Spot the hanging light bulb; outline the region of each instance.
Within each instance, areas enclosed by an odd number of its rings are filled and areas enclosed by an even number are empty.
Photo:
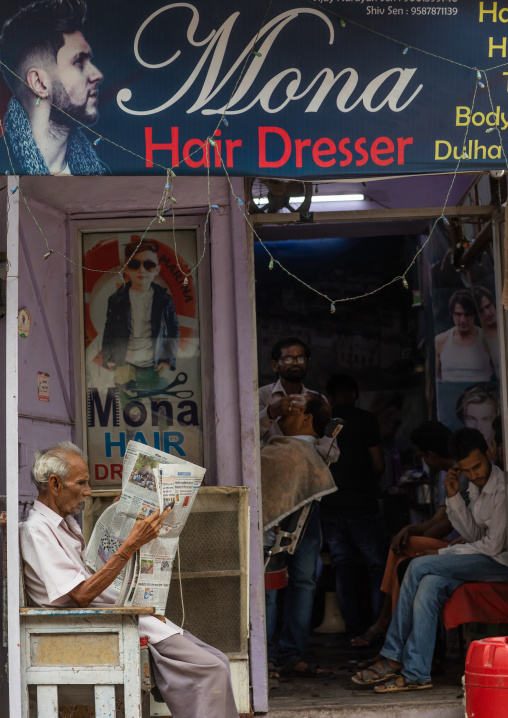
[[[335,304],[332,301],[330,308],[330,313],[333,314],[336,312]]]
[[[408,283],[405,277],[403,277],[402,280],[403,287],[407,290],[409,287]]]
[[[273,257],[271,257],[269,263],[269,267],[268,265],[269,270],[273,270],[274,266],[274,261]]]
[[[43,259],[46,260],[50,257],[54,250],[51,249],[44,255]]]
[[[188,283],[188,278],[186,275],[183,281],[183,286],[186,287],[187,287],[189,282]]]
[[[407,47],[405,47],[403,51],[403,54],[406,55],[408,54],[409,48]]]

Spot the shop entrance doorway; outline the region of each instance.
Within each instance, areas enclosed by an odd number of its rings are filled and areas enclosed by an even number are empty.
[[[447,241],[446,223],[434,228],[435,238],[425,244],[441,211],[431,207],[439,205],[442,187],[450,184],[450,178],[435,178],[434,195],[428,177],[361,183],[335,183],[333,189],[319,185],[318,194],[363,193],[368,209],[355,210],[362,205],[345,204],[346,210],[322,213],[313,201],[305,217],[283,212],[266,217],[256,215],[255,260],[259,382],[260,387],[276,380],[269,356],[275,342],[285,337],[299,337],[312,348],[305,385],[324,394],[329,377],[339,372],[354,376],[361,390],[357,405],[374,413],[378,421],[386,466],[379,485],[386,551],[391,537],[404,525],[421,522],[433,514],[438,504],[436,477],[415,474],[421,468],[410,440],[411,431],[424,420],[437,418],[434,338],[437,331],[433,309],[432,244],[435,239]],[[270,717],[283,716],[287,710],[305,707],[308,716],[321,715],[324,708],[337,717],[362,709],[384,717],[386,708],[373,693],[353,691],[350,678],[359,660],[375,655],[379,646],[353,651],[345,634],[311,633],[305,661],[321,665],[328,672],[323,677],[288,676],[270,684]],[[435,678],[435,689],[423,698],[428,715],[460,716],[463,711],[459,697],[463,662],[456,636],[448,636],[447,673]],[[449,212],[462,215],[464,234],[472,239],[480,232],[492,210],[478,210],[478,204],[491,205],[489,178],[468,177],[456,185],[450,205],[462,207]],[[326,564],[320,568],[312,626],[318,627],[323,617],[324,593],[334,589],[333,574]],[[358,558],[357,599],[366,628],[372,619],[365,562]],[[495,287],[492,245],[486,247],[469,272],[487,273],[487,264]],[[399,694],[391,700],[393,711],[406,715],[412,698]],[[383,209],[369,209],[382,196]],[[279,621],[283,611],[284,595],[279,596]],[[452,256],[449,261],[453,273],[460,276]],[[414,263],[413,258],[426,245]]]

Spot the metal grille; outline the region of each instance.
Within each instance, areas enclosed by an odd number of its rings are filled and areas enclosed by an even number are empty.
[[[211,577],[208,578],[182,579],[183,594],[185,609],[185,621],[184,628],[206,643],[211,645],[226,653],[238,653],[242,651],[242,645],[240,625],[240,577]],[[166,614],[177,626],[181,624],[182,614],[177,573],[174,573],[167,605]]]
[[[220,512],[193,512],[190,516],[180,539],[180,544],[182,572],[192,572],[230,570],[240,570],[238,516],[237,511],[222,511]]]

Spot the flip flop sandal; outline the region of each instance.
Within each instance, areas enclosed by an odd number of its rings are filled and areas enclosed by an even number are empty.
[[[366,632],[350,640],[350,644],[353,648],[360,649],[370,648],[374,646],[379,645],[384,641],[384,635],[373,626],[371,626]],[[353,642],[359,640],[365,642],[361,645],[357,645]]]
[[[433,688],[432,682],[420,683],[412,681],[405,677],[403,677],[404,681],[404,685],[400,686],[396,684],[396,678],[388,681],[382,686],[379,685],[374,687],[374,691],[379,694],[420,690],[430,689]]]
[[[372,666],[371,668],[361,671],[361,678],[355,675],[351,679],[354,684],[361,686],[373,685],[385,682],[387,678],[396,678],[400,673],[400,669],[396,669],[391,666],[386,658],[384,656],[379,662],[382,667],[376,667]],[[378,678],[373,678],[370,672],[371,671],[377,674]]]

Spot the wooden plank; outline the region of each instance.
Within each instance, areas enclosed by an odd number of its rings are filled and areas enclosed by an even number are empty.
[[[240,615],[241,651],[248,651],[249,625],[250,604],[249,597],[249,567],[250,545],[250,518],[249,493],[240,496],[238,516],[239,541],[240,563],[241,576],[240,587]]]
[[[489,243],[493,241],[493,223],[491,219],[476,236],[473,242],[461,257],[461,267],[467,267],[479,253],[485,250]]]
[[[155,607],[120,607],[107,608],[103,607],[93,608],[60,608],[62,609],[29,607],[19,609],[20,615],[27,616],[41,616],[45,617],[54,616],[58,617],[77,616],[117,615],[126,615],[130,616],[139,615],[155,615]]]
[[[123,620],[123,633],[124,641],[123,650],[124,672],[124,702],[125,718],[139,718],[141,714],[141,688],[140,669],[139,646],[139,637],[137,621],[133,618],[125,616]]]
[[[108,685],[117,684],[121,685],[124,681],[124,671],[122,668],[105,670],[103,666],[99,666],[94,669],[87,668],[83,669],[79,668],[76,670],[72,667],[60,667],[56,671],[54,667],[46,669],[38,668],[32,668],[27,671],[26,678],[28,685],[72,685],[78,683],[82,685]]]
[[[394,220],[402,220],[435,219],[441,216],[443,210],[442,206],[432,208],[414,208],[392,209],[319,212],[313,212],[313,224],[320,223],[368,222]],[[292,213],[272,213],[268,214],[262,213],[253,214],[248,217],[253,225],[300,223],[300,213]],[[458,217],[482,217],[489,218],[498,209],[490,204],[485,206],[457,207],[447,207],[445,211],[447,218]]]
[[[45,667],[52,666],[64,667],[68,666],[94,668],[101,665],[105,671],[109,666],[120,667],[120,657],[119,636],[118,632],[83,632],[77,633],[73,631],[65,633],[35,633],[31,634],[30,651],[30,667]]]
[[[56,685],[39,685],[37,688],[37,718],[58,718],[58,689]]]
[[[239,569],[231,569],[229,570],[219,570],[215,571],[211,570],[207,571],[191,572],[181,572],[180,576],[183,579],[212,578],[227,577],[234,577],[242,575],[242,571]]]
[[[116,714],[115,685],[109,686],[95,686],[95,714],[96,718],[115,718]]]
[[[9,675],[8,683],[9,697],[9,718],[18,718],[21,714],[21,679],[20,632],[19,617],[17,613],[20,602],[20,589],[19,572],[20,568],[18,524],[19,517],[18,474],[19,457],[18,452],[19,433],[18,428],[18,324],[19,236],[19,202],[20,194],[17,190],[19,176],[8,176],[7,181],[7,190],[4,195],[7,200],[7,255],[9,262],[9,268],[6,279],[6,304],[4,353],[5,357],[5,416],[9,417],[5,429],[4,465],[6,489],[7,535],[6,549],[7,553],[7,612]]]

